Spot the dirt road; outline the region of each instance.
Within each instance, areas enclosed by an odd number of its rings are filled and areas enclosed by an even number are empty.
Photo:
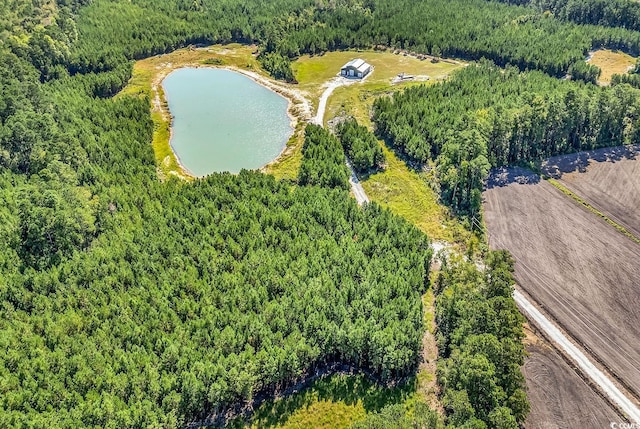
[[[636,285],[640,275],[640,247],[589,211],[581,207],[546,181],[540,181],[538,176],[522,169],[512,168],[493,175],[485,193],[485,219],[488,227],[490,247],[510,250],[516,261],[515,276],[518,283],[566,332],[570,332],[579,345],[601,362],[637,396],[640,388],[640,326],[637,322],[636,308],[640,307],[640,292]]]
[[[583,373],[587,375],[633,422],[640,423],[640,410],[630,399],[626,397],[608,377],[594,365],[586,355],[577,347],[549,320],[533,305],[527,299],[524,295],[517,290],[515,290],[513,295],[516,302],[530,320],[534,321],[537,327],[543,331],[561,350],[569,356],[572,361],[576,363]]]
[[[341,86],[348,85],[358,82],[354,80],[341,77],[337,77],[328,82],[327,86],[320,98],[318,109],[316,115],[311,122],[324,127],[324,116],[326,108],[326,104],[329,97],[335,89]],[[347,165],[350,170],[351,175],[350,176],[349,181],[354,196],[359,205],[370,202],[351,164],[347,157]]]

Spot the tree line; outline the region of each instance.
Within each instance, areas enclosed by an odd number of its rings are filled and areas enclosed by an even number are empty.
[[[618,85],[612,88],[602,88],[589,84],[554,79],[540,72],[521,73],[515,68],[501,69],[486,61],[459,71],[448,81],[434,85],[410,88],[391,97],[379,98],[374,105],[374,119],[378,133],[409,156],[421,162],[435,160],[443,200],[461,215],[477,216],[480,210],[482,185],[491,167],[529,162],[560,154],[637,142],[640,136],[640,129],[637,124],[639,103],[636,90],[624,85]]]
[[[529,404],[526,398],[524,378],[520,370],[524,362],[523,327],[524,320],[512,297],[514,280],[512,276],[514,261],[506,251],[488,252],[483,262],[486,267],[482,272],[471,262],[454,258],[444,262],[434,287],[436,292],[436,316],[438,345],[440,356],[438,364],[438,379],[443,390],[443,404],[447,412],[447,423],[454,427],[512,429],[520,427],[529,411]]]
[[[525,5],[531,5],[542,12],[549,11],[562,20],[569,21],[581,24],[589,24],[608,27],[620,27],[633,30],[640,30],[640,5],[636,2],[632,0],[512,0],[494,0],[510,4]]]
[[[59,16],[48,25],[25,24],[28,37],[18,37],[5,30],[4,44],[16,54],[37,67],[44,81],[69,75],[106,72],[121,69],[128,61],[166,52],[192,44],[237,42],[258,44],[262,66],[279,79],[294,81],[289,62],[303,53],[315,54],[338,49],[365,48],[380,45],[434,55],[476,60],[484,57],[502,66],[513,65],[523,70],[536,69],[561,78],[591,50],[600,47],[622,50],[631,54],[640,54],[640,34],[630,25],[607,26],[609,21],[564,19],[560,13],[546,14],[533,4],[517,5],[485,0],[399,0],[345,0],[325,3],[308,0],[281,0],[240,4],[231,0],[198,0],[194,2],[171,0],[124,2],[105,0],[60,2]],[[625,7],[638,7],[631,0],[615,0]],[[11,19],[4,28],[15,28],[17,19]],[[548,0],[547,8],[565,3]],[[606,4],[598,0],[583,0],[587,3]],[[583,11],[581,4],[571,8]]]

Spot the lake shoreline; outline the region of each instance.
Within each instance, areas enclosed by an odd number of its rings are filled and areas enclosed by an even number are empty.
[[[259,85],[277,94],[287,100],[287,115],[290,119],[291,135],[278,155],[272,160],[266,163],[256,170],[263,172],[270,166],[279,162],[295,148],[289,143],[299,131],[297,126],[302,122],[308,122],[311,118],[312,109],[310,100],[300,91],[294,88],[290,88],[288,84],[279,82],[257,72],[240,68],[235,66],[195,63],[188,63],[178,64],[168,63],[154,77],[151,87],[153,97],[152,108],[159,113],[169,130],[168,145],[180,171],[176,172],[172,171],[169,173],[184,180],[190,180],[207,177],[194,175],[183,163],[172,144],[174,133],[174,118],[169,108],[167,99],[162,84],[165,78],[174,71],[186,68],[205,68],[226,70],[238,73],[249,78]]]

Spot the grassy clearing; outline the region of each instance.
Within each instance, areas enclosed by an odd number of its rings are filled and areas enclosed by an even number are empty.
[[[395,54],[390,51],[338,51],[316,56],[303,56],[293,63],[292,67],[300,88],[311,94],[315,108],[322,91],[322,85],[339,74],[340,69],[345,63],[354,58],[362,58],[371,64],[374,68],[373,73],[366,78],[363,85],[353,85],[365,87],[371,84],[383,84],[391,89],[391,80],[400,73],[405,73],[417,76],[428,76],[433,80],[443,79],[454,70],[463,66],[465,64],[449,60],[433,63],[429,60],[422,60],[409,55]],[[398,86],[407,85],[404,83]]]
[[[274,175],[277,179],[286,180],[296,180],[298,176],[298,172],[302,161],[302,147],[304,139],[304,133],[305,123],[299,122],[294,133],[287,143],[287,147],[279,157],[273,162],[268,164],[263,168],[263,172]]]
[[[626,74],[635,64],[637,58],[631,56],[625,53],[619,51],[603,50],[594,51],[588,62],[600,68],[602,73],[599,79],[599,83],[608,85],[610,82],[613,74]]]
[[[384,171],[373,175],[361,182],[370,199],[389,209],[393,212],[403,217],[426,233],[432,240],[445,241],[451,243],[461,239],[462,228],[457,227],[448,214],[446,209],[438,203],[438,196],[428,184],[429,176],[425,173],[420,173],[410,170],[404,162],[391,150],[385,146],[382,147],[388,164]]]
[[[437,63],[391,52],[357,51],[340,51],[313,57],[303,56],[292,65],[300,86],[310,93],[319,96],[322,91],[321,85],[335,76],[343,64],[355,57],[363,58],[375,67],[374,72],[362,83],[337,88],[328,100],[325,120],[341,116],[353,116],[363,125],[372,128],[371,117],[372,104],[377,97],[390,94],[403,88],[425,82],[408,81],[397,85],[392,85],[392,79],[402,72],[416,76],[429,76],[428,84],[445,78],[452,72],[464,66],[463,63],[441,61]],[[437,195],[429,186],[430,175],[413,171],[394,153],[381,142],[387,161],[385,171],[373,175],[363,180],[362,184],[370,199],[388,208],[395,213],[402,216],[428,234],[432,239],[450,242],[466,240],[468,234],[451,219],[446,209],[439,205]]]
[[[296,428],[331,429],[347,428],[355,422],[364,419],[367,413],[377,411],[391,404],[406,403],[408,407],[415,399],[416,379],[412,379],[400,386],[392,388],[386,388],[378,386],[363,375],[353,375],[338,374],[316,380],[311,386],[304,390],[288,397],[266,402],[258,408],[248,421],[234,421],[230,426],[236,428],[265,428],[292,429]]]

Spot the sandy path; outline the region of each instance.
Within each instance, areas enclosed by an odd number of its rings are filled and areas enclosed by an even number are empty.
[[[320,98],[317,113],[311,122],[320,126],[324,126],[324,118],[327,102],[329,97],[336,88],[364,81],[364,79],[358,80],[349,79],[342,77],[336,77],[328,82],[325,89]],[[370,201],[358,179],[356,174],[348,158],[347,158],[346,162],[351,174],[349,180],[353,194],[358,204],[361,205]]]
[[[349,167],[351,174],[349,180],[350,185],[355,198],[358,204],[361,205],[370,201],[358,179],[356,174],[349,160],[345,155],[347,166]]]
[[[516,289],[514,292],[514,298],[519,307],[527,314],[529,319],[533,320],[538,328],[542,330],[554,343],[570,357],[579,367],[633,422],[640,423],[640,409],[620,391],[617,387],[603,372],[599,370],[581,350],[562,333],[559,329],[525,298],[525,296]]]

